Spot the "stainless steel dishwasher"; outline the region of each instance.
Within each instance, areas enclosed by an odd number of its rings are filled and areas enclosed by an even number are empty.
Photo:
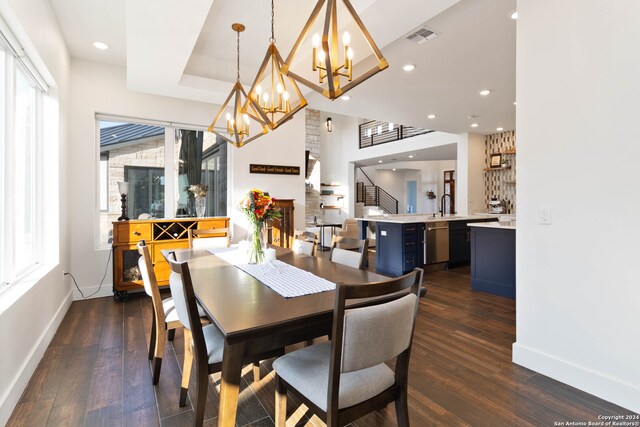
[[[448,221],[438,221],[434,222],[426,222],[426,265],[450,261],[449,260],[449,225]]]

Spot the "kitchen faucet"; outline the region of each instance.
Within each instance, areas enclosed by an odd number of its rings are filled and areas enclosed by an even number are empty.
[[[447,197],[448,196],[451,203],[451,195],[449,194],[445,194],[441,197],[440,208],[440,213],[442,218],[444,215],[444,203],[445,197]],[[453,213],[452,211],[451,213]]]

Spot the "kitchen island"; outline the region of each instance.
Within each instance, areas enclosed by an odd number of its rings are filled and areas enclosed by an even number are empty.
[[[483,214],[476,214],[465,216],[453,215],[413,214],[401,215],[379,215],[356,218],[359,223],[361,239],[367,238],[367,230],[369,222],[376,222],[376,271],[381,274],[393,276],[398,276],[406,273],[417,267],[435,264],[448,265],[450,259],[459,262],[470,261],[470,235],[467,222],[477,222],[496,221],[499,215]]]
[[[481,223],[470,223],[471,233],[471,285],[472,289],[510,298],[515,298],[516,285],[515,262],[515,250],[516,228],[513,221]]]

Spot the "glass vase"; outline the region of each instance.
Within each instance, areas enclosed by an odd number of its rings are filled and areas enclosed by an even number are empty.
[[[248,264],[259,264],[264,262],[265,258],[265,252],[267,239],[266,232],[266,228],[264,222],[259,222],[250,224],[248,236]]]
[[[195,205],[196,215],[199,219],[205,216],[206,208],[206,196],[202,197],[195,197]]]

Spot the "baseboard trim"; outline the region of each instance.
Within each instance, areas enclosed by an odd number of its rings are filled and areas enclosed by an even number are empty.
[[[547,376],[632,411],[640,414],[640,388],[570,362],[517,343],[512,346],[513,353],[512,362]]]
[[[40,337],[32,352],[27,356],[17,375],[5,394],[0,399],[0,425],[5,425],[8,421],[35,370],[37,367],[69,308],[72,302],[72,292],[69,292],[63,300],[57,311]]]
[[[82,287],[82,292],[86,297],[84,299],[78,290],[75,286],[72,286],[73,301],[79,301],[85,299],[91,299],[105,297],[109,296],[113,296],[112,284],[104,284],[100,287],[101,286]]]

